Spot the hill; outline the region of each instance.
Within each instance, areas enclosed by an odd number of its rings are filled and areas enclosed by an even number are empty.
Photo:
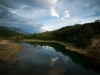
[[[23,34],[29,34],[27,33],[26,32],[21,30],[21,29],[13,27],[10,27],[0,26],[0,29],[3,29],[13,31]]]
[[[13,31],[5,29],[0,29],[0,37],[8,38],[9,37],[17,36],[22,35],[20,33]]]
[[[22,36],[25,35],[20,29],[16,28],[6,27],[0,26],[0,37],[9,38],[13,37],[17,37],[17,38]]]

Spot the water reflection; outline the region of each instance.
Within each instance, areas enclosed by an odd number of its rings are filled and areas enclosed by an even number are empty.
[[[95,64],[91,61],[91,59],[85,57],[79,54],[66,50],[65,51],[65,47],[59,44],[54,43],[38,42],[34,42],[30,43],[28,42],[26,43],[20,43],[24,46],[23,47],[20,52],[17,53],[14,57],[14,58],[18,58],[19,59],[19,63],[12,69],[6,72],[5,74],[36,74],[40,75],[44,74],[49,75],[53,75],[57,74],[55,75],[77,74],[82,74],[80,73],[89,74],[99,74],[100,72],[100,66]]]
[[[56,58],[51,58],[51,65],[53,65],[58,59],[58,57],[54,57]]]
[[[93,63],[91,59],[84,56],[80,54],[66,50],[65,51],[65,47],[60,45],[61,44],[54,43],[40,42],[31,42],[29,43],[33,45],[36,44],[42,46],[40,47],[44,46],[48,46],[52,47],[58,52],[64,53],[62,54],[68,56],[73,60],[72,61],[78,65],[80,65],[85,69],[90,70],[88,69],[92,69],[97,72],[100,72],[100,65],[98,65],[94,63]],[[68,57],[67,58],[64,60],[68,59]],[[67,60],[67,61],[68,61],[69,60]]]

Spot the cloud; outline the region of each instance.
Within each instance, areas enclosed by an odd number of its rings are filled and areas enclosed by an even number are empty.
[[[59,16],[55,9],[56,5],[56,4],[58,0],[36,0],[37,3],[42,7],[47,9],[48,11],[49,9],[49,13],[51,14],[51,16],[59,17]]]
[[[77,0],[12,0],[6,1],[8,0],[0,0],[0,26],[5,26],[18,27],[26,31],[36,33],[36,32],[40,32],[58,29],[65,26],[77,24],[75,23],[83,23],[93,21],[99,19],[100,19],[100,1],[98,0],[81,0],[83,1]],[[93,6],[90,6],[91,5]]]
[[[7,1],[5,0],[0,0],[0,25],[3,26],[1,25],[5,26],[18,27],[25,30],[33,32],[40,32],[40,30],[41,26],[43,25],[36,20],[39,20],[43,17],[45,17],[49,15],[59,17],[59,16],[56,11],[55,9],[56,5],[56,4],[58,0],[52,0],[54,1],[48,0],[27,0],[29,1],[25,0],[20,0],[22,1],[18,0],[14,0],[16,1],[12,0]]]
[[[57,11],[53,8],[51,8],[50,11],[51,16],[56,16],[58,19],[59,15],[55,12]]]
[[[7,26],[19,27],[25,30],[28,30],[32,32],[40,32],[40,30],[42,26],[43,25],[39,22],[40,20],[41,19],[42,19],[50,15],[50,16],[59,17],[59,16],[55,9],[56,5],[56,4],[58,0],[52,0],[54,1],[48,0],[10,0],[8,1],[4,0],[0,0],[0,25]],[[30,30],[31,29],[33,30]]]
[[[50,8],[55,7],[58,0],[51,0],[53,1],[49,0],[34,0],[39,6],[43,8],[48,8],[46,9]]]
[[[64,18],[69,18],[70,16],[69,11],[65,11],[64,14]]]

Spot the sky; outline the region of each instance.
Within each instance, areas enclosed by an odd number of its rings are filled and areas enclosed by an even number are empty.
[[[24,31],[32,33],[38,33],[48,31],[56,30],[63,27],[71,25],[80,24],[82,24],[95,21],[96,20],[100,20],[100,0],[0,0],[0,26],[14,27],[22,29]]]

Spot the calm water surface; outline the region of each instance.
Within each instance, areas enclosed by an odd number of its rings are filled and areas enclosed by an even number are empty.
[[[19,61],[17,65],[13,68],[7,71],[5,74],[28,74],[43,75],[41,74],[46,75],[58,75],[75,74],[100,74],[100,66],[97,65],[92,62],[92,60],[81,55],[67,50],[65,50],[65,47],[59,44],[53,43],[41,43],[37,42],[31,43],[26,43],[22,42],[21,45],[23,45],[23,47],[14,57],[15,59],[16,57]]]

